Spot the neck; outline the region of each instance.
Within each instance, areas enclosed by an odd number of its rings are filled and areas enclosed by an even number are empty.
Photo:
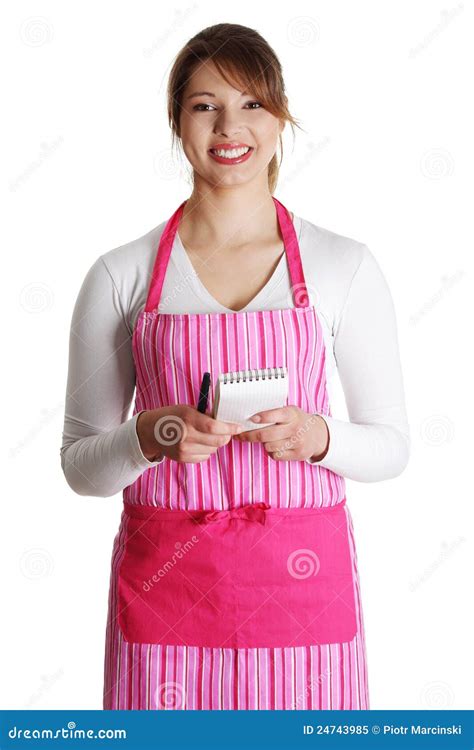
[[[278,227],[275,205],[271,194],[267,188],[246,186],[222,189],[195,185],[193,191],[184,208],[180,224],[180,235],[193,238],[193,244],[243,245],[254,241],[262,236],[277,233]]]

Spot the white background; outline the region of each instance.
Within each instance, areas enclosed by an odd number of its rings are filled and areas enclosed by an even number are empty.
[[[472,114],[472,5],[453,2],[301,2],[272,5],[241,0],[234,11],[217,2],[85,2],[73,4],[43,1],[13,4],[0,22],[0,46],[6,91],[2,97],[2,230],[4,389],[1,555],[2,587],[2,708],[101,709],[105,629],[111,551],[121,512],[121,495],[106,499],[75,496],[59,468],[71,312],[85,273],[100,254],[136,238],[168,218],[190,190],[180,163],[172,162],[164,92],[172,60],[185,42],[203,27],[221,22],[240,23],[258,29],[272,45],[282,61],[291,110],[307,132],[285,130],[285,158],[276,195],[291,210],[314,223],[368,244],[386,275],[396,306],[412,443],[411,463],[398,479],[372,484],[348,482],[348,503],[354,518],[366,629],[371,709],[469,708],[472,695],[472,410],[472,374],[466,354],[472,347],[472,332],[466,324],[472,296]],[[333,417],[347,418],[343,397],[333,381]]]

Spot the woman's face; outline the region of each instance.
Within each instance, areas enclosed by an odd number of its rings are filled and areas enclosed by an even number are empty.
[[[268,165],[276,150],[280,133],[284,126],[279,119],[263,108],[251,91],[244,93],[228,84],[211,61],[206,61],[197,67],[188,81],[183,91],[180,121],[181,138],[184,151],[196,174],[214,187],[231,187],[257,179],[268,185]],[[238,150],[230,160],[211,151],[220,145],[230,157],[229,145]],[[241,155],[242,150],[251,148],[247,154]]]

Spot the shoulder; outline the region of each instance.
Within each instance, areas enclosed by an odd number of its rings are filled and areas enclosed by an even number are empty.
[[[302,217],[297,217],[300,222],[300,246],[302,254],[308,261],[315,260],[326,271],[330,273],[337,273],[339,277],[341,273],[345,276],[353,275],[363,260],[365,255],[369,252],[366,244],[361,241],[334,231],[316,224]]]
[[[342,311],[354,279],[366,262],[373,257],[367,245],[361,241],[334,231],[297,216],[295,220],[295,227],[299,233],[299,240],[302,263],[309,294],[313,296],[315,303],[326,320],[328,326],[333,332]]]
[[[166,220],[142,236],[116,247],[100,255],[90,272],[94,270],[98,277],[107,276],[107,283],[111,287],[119,302],[124,321],[131,335],[135,326],[136,319],[146,300],[146,296],[160,238],[166,224]]]
[[[158,243],[166,222],[163,222],[145,234],[124,244],[114,248],[102,254],[99,258],[108,270],[114,279],[120,280],[144,268],[151,271],[156,254]]]

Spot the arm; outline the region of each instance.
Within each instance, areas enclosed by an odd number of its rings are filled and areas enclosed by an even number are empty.
[[[397,477],[407,465],[410,451],[410,438],[406,412],[403,379],[401,369],[396,318],[390,290],[377,262],[367,246],[363,246],[363,256],[351,283],[340,318],[335,322],[334,339],[334,353],[349,415],[349,422],[321,414],[329,431],[329,443],[324,457],[318,461],[306,459],[311,463],[322,466],[350,479],[363,482],[374,482]]]
[[[130,336],[118,292],[103,260],[100,256],[89,270],[83,282],[73,311],[69,343],[69,360],[62,446],[60,450],[62,470],[70,487],[79,495],[102,497],[112,496],[133,482],[144,471],[162,461],[149,461],[143,453],[138,436],[136,424],[141,412],[128,419],[127,417],[135,386],[135,373]]]

